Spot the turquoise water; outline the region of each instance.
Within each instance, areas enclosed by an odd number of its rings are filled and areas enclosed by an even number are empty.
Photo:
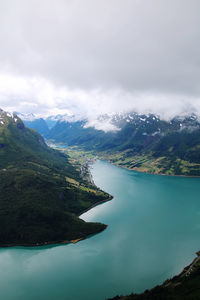
[[[134,172],[119,168],[105,162],[97,161],[91,170],[96,184],[100,187],[114,196],[113,200],[98,206],[84,214],[82,218],[88,221],[100,221],[109,225],[105,231],[76,244],[49,247],[29,248],[18,247],[0,249],[0,299],[6,300],[102,300],[117,294],[127,294],[131,292],[140,292],[157,284],[181,271],[183,267],[193,260],[196,251],[200,250],[200,178],[183,178],[151,175]]]

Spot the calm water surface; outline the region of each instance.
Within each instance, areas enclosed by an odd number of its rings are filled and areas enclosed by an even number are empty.
[[[93,165],[92,172],[95,183],[100,187],[114,196],[113,200],[97,207],[82,215],[83,219],[89,221],[99,221],[109,225],[105,231],[90,238],[75,244],[59,246],[32,248],[15,247],[15,248],[0,249],[0,299],[6,300],[102,300],[117,294],[126,294],[132,292],[140,292],[157,284],[179,272],[195,257],[195,252],[200,250],[200,178],[183,178],[151,175],[133,172],[119,168],[105,162],[98,161]]]

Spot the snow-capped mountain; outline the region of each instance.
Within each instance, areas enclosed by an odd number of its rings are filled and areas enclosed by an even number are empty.
[[[47,124],[43,118],[39,118],[39,117],[32,113],[25,114],[17,112],[14,113],[24,122],[24,123],[28,128],[37,130],[41,135],[46,136],[48,134],[49,130]]]
[[[4,126],[5,125],[7,126],[10,122],[13,123],[18,123],[19,120],[20,122],[20,120],[16,114],[7,112],[1,109],[0,110],[0,127]]]
[[[15,112],[14,112],[21,120],[26,121],[33,121],[34,120],[39,118],[34,114],[32,113],[23,114],[25,113]]]
[[[200,125],[199,118],[194,114],[190,116],[182,117],[176,117],[168,121],[162,120],[158,115],[150,114],[138,114],[133,112],[125,114],[101,115],[97,118],[93,120],[80,120],[76,121],[73,117],[71,118],[61,118],[50,132],[48,137],[58,140],[68,139],[68,142],[70,142],[68,135],[72,133],[73,129],[73,134],[72,136],[73,140],[79,139],[79,143],[83,139],[82,134],[84,137],[87,133],[94,134],[93,139],[100,135],[105,137],[103,143],[105,143],[106,136],[111,135],[116,138],[129,130],[129,134],[124,137],[128,140],[132,137],[140,135],[143,136],[164,136],[171,132],[175,132],[186,131],[191,132],[195,130],[200,129]]]
[[[52,115],[45,118],[44,118],[49,128],[50,129],[54,127],[57,122],[75,122],[79,120],[80,120],[84,119],[79,115],[67,114],[60,114],[56,115]]]
[[[57,142],[62,142],[71,146],[75,145],[85,149],[94,151],[108,155],[120,157],[119,164],[123,164],[124,159],[127,163],[127,167],[144,167],[144,161],[156,162],[151,168],[152,172],[158,172],[180,174],[186,174],[193,175],[200,174],[200,126],[199,117],[193,114],[189,116],[178,116],[170,120],[162,120],[159,116],[152,114],[139,114],[132,112],[133,113],[125,114],[101,115],[95,121],[87,120],[72,122],[68,120],[57,122],[48,134],[48,138],[55,140]],[[144,158],[139,164],[134,161],[137,157]],[[163,159],[162,167],[167,163],[166,169],[160,167],[162,163],[157,163]],[[155,169],[155,164],[159,165],[159,170]],[[146,171],[150,167],[145,165]],[[181,167],[178,166],[181,161]],[[113,159],[116,163],[116,158]],[[133,163],[128,162],[129,160]]]
[[[96,117],[85,118],[81,115],[63,115],[51,116],[46,119],[46,123],[51,122],[53,126],[48,126],[51,128],[55,126],[56,122],[61,123],[69,123],[82,122],[82,127],[87,128],[92,127],[97,130],[101,130],[105,132],[111,132],[111,131],[115,132],[120,130],[129,124],[137,128],[135,129],[148,127],[147,134],[151,126],[156,127],[159,132],[165,131],[167,126],[169,130],[172,129],[181,130],[185,129],[192,130],[199,127],[200,122],[200,118],[194,114],[187,116],[177,116],[170,120],[164,120],[160,118],[160,116],[153,114],[138,114],[134,112],[130,112],[128,113],[113,113],[100,115]],[[156,131],[151,133],[156,135]]]

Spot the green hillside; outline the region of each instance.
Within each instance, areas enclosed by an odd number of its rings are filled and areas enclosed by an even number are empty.
[[[4,245],[27,244],[27,245],[36,244],[52,243],[77,239],[99,232],[105,229],[106,225],[98,223],[87,223],[77,217],[82,212],[94,205],[109,198],[109,195],[98,189],[81,176],[79,168],[72,166],[66,155],[50,148],[46,145],[43,139],[36,131],[26,128],[23,123],[16,115],[12,115],[0,110],[0,246]]]
[[[58,122],[48,134],[48,138],[56,142],[63,142],[70,146],[76,146],[84,150],[93,152],[96,155],[103,159],[106,159],[117,165],[134,170],[158,174],[200,176],[200,125],[199,118],[194,115],[182,118],[175,118],[170,121],[163,120],[153,114],[147,115],[138,115],[134,113],[122,116],[115,116],[109,122],[120,130],[105,132],[102,130],[96,130],[95,128],[86,126],[87,121],[67,122]]]

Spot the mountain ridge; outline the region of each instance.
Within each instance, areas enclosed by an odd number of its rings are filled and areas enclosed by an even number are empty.
[[[101,158],[106,159],[120,166],[135,170],[152,173],[173,175],[200,176],[200,155],[199,151],[200,145],[200,126],[199,117],[193,114],[189,116],[181,117],[177,117],[167,121],[161,119],[157,116],[152,114],[144,115],[139,115],[135,113],[130,113],[127,115],[118,115],[112,116],[111,123],[119,130],[105,132],[88,125],[86,120],[72,122],[66,121],[58,122],[50,131],[46,138],[57,142],[64,143],[70,146],[76,146],[85,150],[93,152]],[[100,121],[104,122],[111,117],[106,115],[101,117]]]
[[[0,229],[0,246],[7,245],[39,245],[47,243],[54,243],[84,238],[91,234],[97,233],[105,229],[106,225],[98,223],[86,223],[78,217],[85,210],[102,201],[108,200],[110,196],[93,185],[81,176],[79,166],[73,166],[66,155],[50,148],[46,144],[42,136],[34,130],[28,129],[17,115],[8,113],[0,109]]]

